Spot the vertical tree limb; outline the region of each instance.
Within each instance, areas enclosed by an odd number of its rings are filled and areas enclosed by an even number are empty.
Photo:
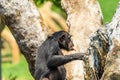
[[[97,1],[98,0],[62,0],[62,5],[64,9],[65,9],[68,16],[67,19],[67,23],[70,28],[70,30],[69,30],[72,36],[73,41],[75,46],[74,45],[75,51],[67,53],[64,54],[68,54],[77,53],[83,52],[84,53],[86,52],[88,47],[89,47],[89,41],[90,43],[89,36],[99,28],[100,25],[101,27],[101,20],[102,16],[101,15],[101,11],[99,7],[99,5]],[[84,69],[83,64],[84,66],[83,62],[79,61],[76,61],[72,62],[66,65],[67,73],[67,79],[70,80],[84,80]]]

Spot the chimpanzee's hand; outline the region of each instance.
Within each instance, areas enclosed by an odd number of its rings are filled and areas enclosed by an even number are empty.
[[[84,60],[84,57],[85,53],[75,53],[74,55],[73,53],[73,58],[77,59],[78,60]]]

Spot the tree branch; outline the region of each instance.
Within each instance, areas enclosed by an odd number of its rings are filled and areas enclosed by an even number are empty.
[[[102,76],[102,79],[100,80],[119,80],[120,78],[120,4],[119,2],[118,8],[117,8],[113,18],[111,22],[105,26],[108,26],[106,27],[107,29],[107,33],[109,36],[111,40],[110,50],[109,51],[107,55],[105,69],[104,67],[104,72]]]
[[[41,17],[36,7],[31,0],[0,0],[0,17],[1,15],[4,19],[7,26],[8,26],[16,40],[18,44],[21,51],[25,57],[28,63],[31,74],[34,75],[35,60],[36,54],[37,49],[45,39],[46,38],[45,31],[43,33],[42,27],[44,27],[45,26]]]
[[[119,5],[114,16],[112,20],[109,24],[105,25],[105,27],[102,27],[99,29],[97,31],[94,35],[93,34],[91,38],[90,47],[88,49],[88,53],[87,51],[85,62],[86,74],[85,76],[86,80],[101,80],[99,79],[104,80],[118,80],[120,79],[119,75],[120,77],[120,64],[119,66],[120,62],[119,60],[120,56],[120,3]],[[88,77],[91,76],[93,77]]]

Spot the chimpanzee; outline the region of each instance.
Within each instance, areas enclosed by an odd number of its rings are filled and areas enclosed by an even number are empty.
[[[65,79],[66,75],[66,71],[63,65],[73,60],[79,60],[83,59],[84,54],[80,53],[73,54],[67,55],[63,55],[63,52],[62,54],[61,49],[64,49],[68,51],[74,50],[73,47],[74,46],[72,41],[71,40],[71,35],[67,32],[63,31],[59,31],[52,34],[52,35],[48,37],[38,49],[36,61],[35,74],[35,80],[67,80]]]

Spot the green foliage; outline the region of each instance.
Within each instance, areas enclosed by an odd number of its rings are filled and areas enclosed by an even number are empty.
[[[19,63],[17,64],[13,64],[9,62],[2,62],[2,78],[5,80],[34,80],[31,75],[29,71],[27,63],[24,57],[22,56],[21,55],[21,59]]]
[[[50,1],[56,5],[56,6],[60,7],[61,5],[61,0],[34,0],[34,1],[37,6],[41,6],[44,2],[49,1]]]
[[[44,3],[45,0],[34,0],[35,4],[38,6],[39,6]]]
[[[99,0],[99,1],[102,11],[104,19],[103,18],[103,23],[110,22],[114,14],[117,7],[118,3],[120,0]]]
[[[61,7],[61,0],[49,0],[52,1],[56,6]]]
[[[64,10],[62,9],[61,4],[61,0],[34,0],[35,3],[37,7],[42,7],[40,6],[45,5],[43,4],[47,1],[51,1],[53,3],[52,8],[52,10],[61,15],[65,18],[66,18],[66,14]]]
[[[114,14],[117,7],[118,3],[120,0],[98,0],[100,4],[102,11],[104,19],[103,18],[103,23],[110,22]],[[39,7],[40,6],[45,2],[47,1],[51,1],[54,5],[53,4],[52,10],[53,10],[61,15],[63,15],[66,19],[66,14],[65,13],[61,8],[61,0],[34,0],[35,4]]]

